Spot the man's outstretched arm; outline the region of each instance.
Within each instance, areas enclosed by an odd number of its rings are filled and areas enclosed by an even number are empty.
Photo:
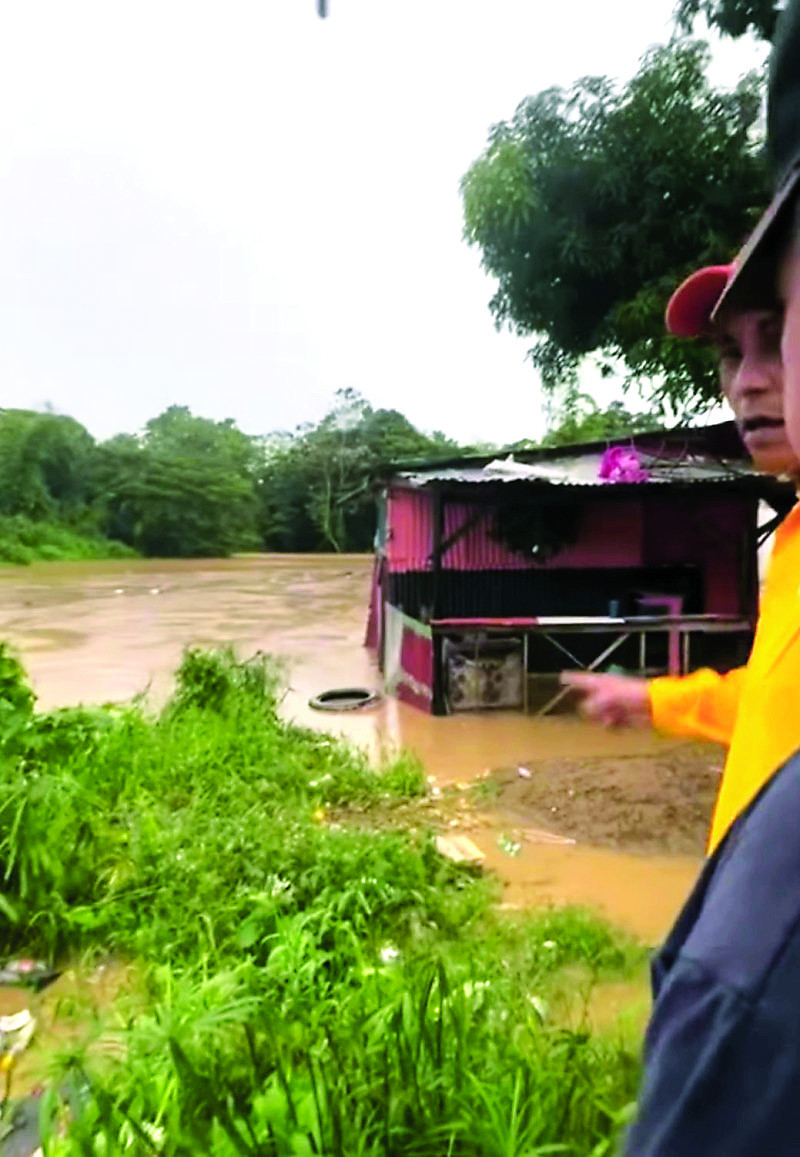
[[[723,675],[709,669],[702,669],[684,677],[662,677],[651,680],[628,676],[565,671],[561,675],[561,683],[572,688],[581,696],[581,710],[591,720],[606,726],[623,726],[650,725],[667,733],[709,740],[728,746],[735,725],[745,668],[738,668]]]

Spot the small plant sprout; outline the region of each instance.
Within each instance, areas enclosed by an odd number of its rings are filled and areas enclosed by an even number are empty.
[[[503,832],[498,839],[497,843],[499,848],[511,857],[515,857],[519,855],[521,851],[521,844],[510,837]]]

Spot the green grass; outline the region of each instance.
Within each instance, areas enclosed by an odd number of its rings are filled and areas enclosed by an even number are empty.
[[[147,1154],[274,1155],[439,1154],[488,1157],[609,1153],[636,1088],[638,1063],[621,1041],[547,1023],[548,988],[573,964],[597,978],[626,976],[641,967],[642,950],[588,913],[561,909],[508,918],[495,910],[493,882],[438,855],[431,834],[363,828],[364,809],[386,810],[426,791],[422,769],[404,757],[375,772],[362,754],[339,741],[280,721],[280,673],[263,657],[239,664],[230,653],[187,652],[171,702],[154,718],[137,705],[36,714],[14,658],[0,647],[0,909],[4,918],[2,950],[70,959],[96,951],[137,960],[147,993],[144,1010],[120,1016],[118,1059],[77,1051],[59,1061],[75,1091],[65,1136],[55,1130],[44,1146],[47,1155]],[[346,823],[349,808],[358,809],[359,826]]]
[[[23,515],[5,516],[0,515],[0,563],[23,565],[36,561],[60,561],[136,557],[136,552],[122,543],[104,538],[100,534],[54,521],[33,520]]]

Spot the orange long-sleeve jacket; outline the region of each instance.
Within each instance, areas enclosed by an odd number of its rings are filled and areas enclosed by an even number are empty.
[[[800,746],[800,504],[795,506],[777,530],[771,561],[761,598],[760,616],[748,665],[723,675],[705,668],[683,678],[669,677],[653,679],[648,687],[653,725],[670,733],[714,740],[729,747],[711,826],[708,852],[712,852],[738,815],[747,806],[774,771]]]

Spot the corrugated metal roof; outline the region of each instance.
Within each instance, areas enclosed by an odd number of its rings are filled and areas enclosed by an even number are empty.
[[[565,456],[547,461],[519,462],[511,455],[503,459],[496,459],[481,467],[446,467],[401,471],[394,475],[416,488],[435,483],[475,484],[521,482],[526,483],[577,486],[633,486],[671,483],[684,484],[737,482],[744,480],[758,481],[763,477],[746,462],[735,460],[718,460],[692,454],[675,457],[654,455],[637,450],[638,465],[647,476],[639,481],[608,481],[600,473],[604,454],[598,452]]]
[[[466,469],[481,468],[494,458],[512,454],[517,461],[533,463],[583,455],[595,452],[601,454],[611,446],[621,444],[634,448],[637,452],[662,455],[666,449],[678,454],[691,453],[715,460],[722,459],[740,462],[747,462],[744,448],[733,421],[704,426],[681,426],[670,429],[662,428],[609,439],[608,437],[587,442],[575,442],[559,446],[537,447],[519,443],[497,448],[490,453],[459,454],[421,459],[405,459],[390,463],[382,463],[375,476],[386,478],[403,472],[418,473],[447,468]]]

